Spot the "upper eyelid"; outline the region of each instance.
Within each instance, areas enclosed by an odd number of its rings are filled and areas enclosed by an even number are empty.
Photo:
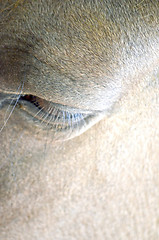
[[[95,112],[97,113],[102,111],[100,111],[84,110],[82,109],[71,107],[67,105],[58,104],[53,102],[52,102],[54,106],[61,110],[61,111],[65,111],[70,112],[74,114],[80,113],[87,114],[91,114]]]
[[[47,103],[49,107],[52,105],[58,109],[62,111],[66,111],[71,113],[74,114],[80,113],[85,114],[97,114],[102,112],[103,111],[99,111],[95,110],[95,111],[83,109],[76,108],[72,106],[72,107],[68,105],[65,105],[53,102],[54,101],[49,101],[45,99],[42,99],[44,101]],[[40,100],[41,98],[34,96],[32,97],[35,97],[37,100],[36,99],[37,103],[39,98]],[[28,95],[22,95],[22,98],[26,98],[24,97]]]

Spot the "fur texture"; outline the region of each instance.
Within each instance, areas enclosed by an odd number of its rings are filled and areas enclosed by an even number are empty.
[[[10,240],[14,239],[27,240],[86,240],[90,239],[109,240],[140,240],[159,239],[159,210],[158,206],[159,192],[159,100],[159,72],[158,68],[159,54],[159,0],[110,1],[82,0],[78,1],[54,0],[17,1],[1,0],[0,5],[0,97],[5,94],[16,93],[23,82],[22,93],[34,95],[40,98],[75,109],[94,112],[99,111],[106,113],[105,117],[82,135],[67,141],[56,142],[51,132],[33,125],[21,110],[21,106],[17,105],[0,134],[0,181],[1,185],[0,194],[0,239]],[[0,98],[0,125],[9,113],[8,104],[4,105]]]

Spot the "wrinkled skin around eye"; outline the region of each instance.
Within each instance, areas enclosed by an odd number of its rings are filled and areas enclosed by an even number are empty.
[[[55,1],[50,0],[30,1],[1,0],[0,5],[0,62],[0,209],[0,239],[10,240],[15,239],[34,240],[82,240],[94,239],[105,240],[140,240],[159,239],[159,210],[158,206],[159,192],[159,116],[159,72],[158,67],[159,51],[159,0],[131,1],[123,0],[119,2],[115,0],[95,1]],[[34,124],[32,111],[32,107],[25,106],[24,102],[20,99],[21,95],[25,98],[29,95],[42,99],[39,105],[44,107],[44,101],[61,106],[67,106],[68,110],[80,109],[84,112],[94,112],[99,111],[104,113],[102,119],[82,134],[67,140],[63,137],[59,142],[56,137],[57,132],[45,127],[42,123]],[[15,104],[3,97],[7,95],[16,94]],[[26,113],[26,109],[31,111],[30,115]]]

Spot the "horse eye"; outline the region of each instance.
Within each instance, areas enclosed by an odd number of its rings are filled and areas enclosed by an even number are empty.
[[[53,134],[53,138],[56,140],[65,140],[76,137],[84,132],[102,119],[107,114],[100,111],[94,111],[94,112],[87,110],[76,109],[65,105],[58,104],[51,102],[45,100],[36,96],[30,95],[24,95],[20,97],[19,102],[20,109],[24,110],[25,113],[30,114],[31,118],[29,116],[29,122],[32,118],[33,125],[35,123],[40,127],[45,130],[49,130],[50,134]]]
[[[11,116],[15,108],[24,116],[24,120],[26,120],[30,127],[30,124],[41,129],[45,130],[49,130],[50,134],[52,133],[53,138],[61,140],[66,140],[74,137],[79,135],[84,132],[104,117],[107,114],[100,111],[96,111],[82,110],[48,101],[37,96],[29,95],[18,95],[4,94],[0,94],[0,108],[4,108],[7,104],[8,107],[6,111],[4,122],[2,129],[5,127],[8,120]]]
[[[31,95],[25,95],[20,98],[21,107],[30,113],[34,119],[36,119],[47,125],[51,125],[55,127],[53,128],[60,129],[66,129],[76,127],[76,125],[83,124],[85,123],[85,118],[86,118],[88,114],[77,112],[78,110],[68,109],[70,110],[65,109],[68,107],[62,105],[47,101],[44,99]],[[32,110],[28,105],[27,107],[28,103],[32,104]]]
[[[103,118],[105,115],[105,113],[96,111],[94,112],[86,110],[77,109],[64,105],[58,104],[51,102],[45,100],[36,96],[30,95],[24,95],[20,97],[19,102],[20,109],[24,110],[24,111],[30,115],[33,121],[32,122],[36,123],[41,127],[44,129],[48,129],[52,132],[55,139],[64,140],[72,138],[81,134]],[[30,117],[29,120],[30,122]]]
[[[81,134],[103,118],[107,114],[100,111],[95,111],[83,110],[63,105],[48,101],[37,96],[29,95],[20,95],[4,94],[0,93],[0,109],[7,107],[6,113],[4,117],[4,123],[1,130],[5,127],[15,108],[21,115],[28,124],[28,126],[34,126],[38,129],[47,130],[53,137],[53,139],[62,140],[66,140],[77,136]]]

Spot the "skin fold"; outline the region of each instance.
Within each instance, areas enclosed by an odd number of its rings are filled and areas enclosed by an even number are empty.
[[[159,4],[158,0],[140,0],[102,1],[90,0],[86,1],[22,0],[0,0],[0,7],[0,239],[41,240],[77,240],[99,239],[108,240],[140,240],[159,239],[159,117]],[[45,111],[41,119],[37,120],[36,106]],[[36,95],[36,101],[33,109],[33,100]],[[53,110],[56,121],[53,121]]]

